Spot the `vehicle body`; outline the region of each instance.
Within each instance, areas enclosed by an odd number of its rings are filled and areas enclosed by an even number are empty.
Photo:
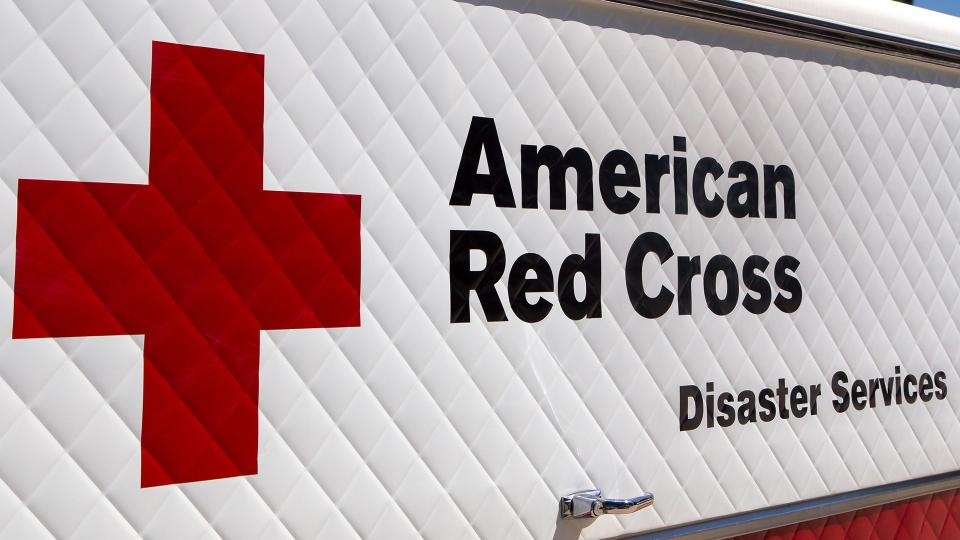
[[[960,488],[960,25],[952,18],[893,3],[663,0],[381,0],[116,3],[89,1],[0,3],[0,179],[0,337],[0,538],[605,538],[639,534],[729,536]],[[244,364],[214,378],[195,373],[181,336],[195,331],[225,365],[240,351],[206,328],[237,315],[256,333]],[[263,193],[288,192],[266,218],[229,188],[218,207],[189,192],[194,178],[258,177],[262,158]],[[587,490],[625,499],[652,492],[653,506],[629,514],[560,520],[560,497]],[[174,348],[153,349],[164,326],[138,326],[144,310],[165,322],[167,290],[190,322],[163,339]],[[187,256],[198,245],[210,256],[203,270],[158,265],[153,248]],[[209,277],[236,303],[182,300]],[[207,239],[249,226],[255,238],[227,257],[231,238]],[[277,262],[279,284],[263,294],[259,271]],[[175,249],[149,234],[153,225],[183,234]],[[194,421],[212,440],[197,446],[183,425]],[[198,472],[191,460],[222,450],[216,464]],[[349,206],[328,207],[308,194],[325,193]],[[270,310],[296,296],[292,316]],[[115,243],[84,244],[106,229]],[[304,233],[313,244],[275,244]],[[271,237],[275,223],[299,226]],[[133,201],[153,187],[143,211]],[[162,284],[147,296],[139,280]]]

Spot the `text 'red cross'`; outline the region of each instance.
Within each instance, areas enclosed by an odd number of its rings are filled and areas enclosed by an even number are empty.
[[[264,94],[264,58],[260,55],[155,42],[153,48],[149,185],[27,180],[19,182],[14,320],[14,338],[145,334],[144,396],[142,430],[142,483],[144,487],[257,473],[259,330],[359,325],[360,250],[360,196],[266,191],[262,189]]]

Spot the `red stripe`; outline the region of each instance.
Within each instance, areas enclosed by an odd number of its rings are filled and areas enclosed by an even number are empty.
[[[960,489],[837,515],[738,537],[737,540],[839,540],[843,539],[866,540],[917,540],[960,539]]]

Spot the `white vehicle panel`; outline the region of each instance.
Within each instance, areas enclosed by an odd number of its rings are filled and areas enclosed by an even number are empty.
[[[427,0],[62,2],[0,1],[0,180],[0,459],[0,538],[606,538],[956,470],[960,456],[960,248],[960,71],[600,1]],[[361,327],[261,332],[258,475],[142,489],[140,483],[143,336],[11,340],[18,178],[146,183],[150,146],[150,46],[154,40],[262,53],[266,63],[264,184],[267,189],[361,194]],[[675,214],[668,189],[659,215],[639,209],[617,216],[594,193],[594,211],[575,210],[573,179],[568,179],[566,210],[548,210],[544,181],[537,209],[496,207],[490,196],[476,195],[469,207],[449,204],[471,118],[494,118],[514,194],[520,200],[520,147],[526,144],[585,148],[596,167],[610,150],[624,149],[641,161],[644,154],[673,155],[673,136],[685,136],[690,169],[698,157],[790,166],[796,179],[796,220]],[[567,255],[584,253],[584,234],[600,234],[602,317],[572,321],[556,305],[541,323],[520,322],[509,308],[505,283],[496,285],[510,321],[488,323],[474,294],[470,323],[451,323],[450,230],[491,230],[503,240],[508,265],[525,252],[539,253],[556,270]],[[633,240],[647,230],[666,237],[677,255],[728,256],[739,264],[750,255],[797,257],[804,299],[796,312],[713,314],[695,285],[692,314],[641,318],[627,297],[624,266]],[[774,387],[780,377],[792,384],[823,384],[820,415],[680,432],[680,386],[715,382],[718,391]],[[949,391],[943,400],[836,413],[830,405],[830,376],[839,369],[862,379],[891,376],[896,365],[906,373],[944,372]],[[635,514],[571,523],[557,521],[558,496],[593,487],[617,498],[653,492],[657,503]],[[680,284],[673,264],[645,267],[644,277],[675,292]]]

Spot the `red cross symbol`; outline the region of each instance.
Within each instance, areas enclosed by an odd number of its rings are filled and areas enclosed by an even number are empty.
[[[144,334],[144,395],[142,423],[142,487],[257,473],[259,330],[359,326],[360,196],[262,190],[264,95],[264,57],[260,55],[154,42],[151,97],[151,141],[148,185],[29,180],[19,182],[13,337],[20,338]]]

